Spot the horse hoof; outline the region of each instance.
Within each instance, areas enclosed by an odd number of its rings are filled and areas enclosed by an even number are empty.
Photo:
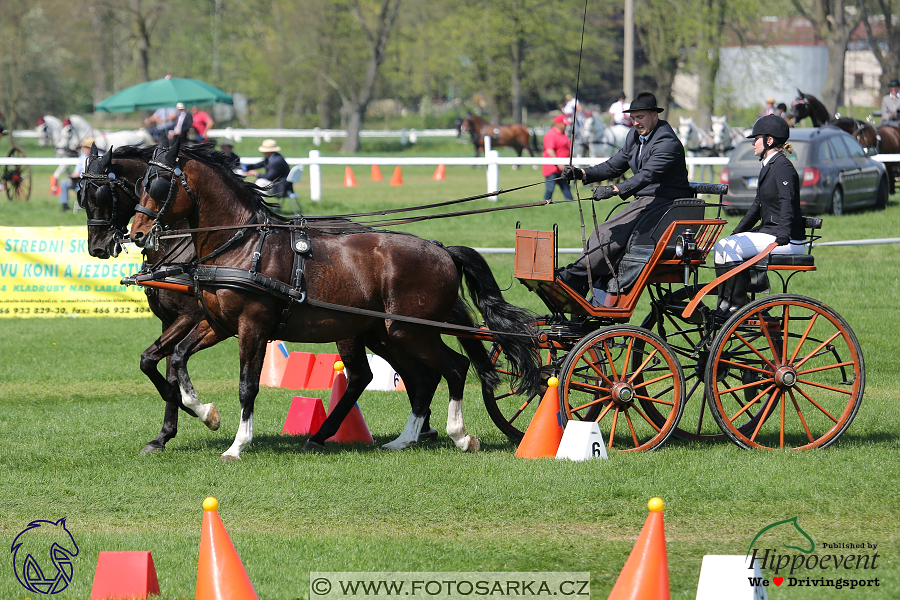
[[[240,456],[230,455],[226,454],[222,454],[220,458],[224,462],[228,462],[237,461],[241,460]]]
[[[478,439],[472,436],[468,436],[468,444],[464,451],[473,453],[480,451],[480,443]]]
[[[325,450],[325,446],[321,444],[316,443],[310,439],[304,445],[302,449],[305,451],[320,452]]]
[[[415,442],[409,443],[396,443],[396,441],[384,445],[380,448],[384,451],[401,451],[411,447],[415,445]]]
[[[418,438],[418,442],[421,443],[421,442],[437,440],[438,436],[438,432],[432,428],[428,430],[420,432]]]
[[[144,455],[153,453],[157,452],[161,452],[165,450],[166,447],[155,444],[152,442],[146,445],[140,452],[139,455]]]
[[[209,429],[213,431],[217,431],[220,425],[220,414],[218,410],[212,405],[209,413],[205,422],[204,423]]]

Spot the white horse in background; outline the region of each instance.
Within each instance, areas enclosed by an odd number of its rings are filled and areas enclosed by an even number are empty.
[[[747,131],[741,128],[733,128],[728,124],[726,116],[712,116],[712,133],[715,146],[719,153],[724,156],[736,147],[737,143],[746,137]]]
[[[77,114],[69,117],[70,124],[63,127],[62,136],[76,139],[76,148],[80,145],[81,141],[88,137],[93,137],[98,150],[102,152],[108,151],[111,147],[132,146],[150,146],[156,143],[145,128],[134,130],[109,131],[94,129],[87,120]]]
[[[679,117],[678,136],[684,147],[688,156],[693,157],[718,157],[719,153],[716,148],[712,134],[705,131],[695,124],[691,117]],[[700,165],[699,176],[701,181],[713,181],[715,174],[712,165]],[[691,164],[688,169],[688,179],[694,182],[694,173],[695,165]],[[703,178],[708,174],[708,179]]]
[[[77,156],[79,140],[67,135],[63,135],[64,123],[54,115],[44,115],[38,122],[36,127],[39,145],[45,147],[53,144],[55,151],[55,158],[69,158]],[[69,177],[70,171],[70,166],[61,163],[54,173],[51,180],[51,186],[64,174]]]
[[[626,137],[631,128],[619,124],[608,126],[599,115],[585,116],[582,136],[589,147],[591,157],[607,157],[613,155],[624,146]]]

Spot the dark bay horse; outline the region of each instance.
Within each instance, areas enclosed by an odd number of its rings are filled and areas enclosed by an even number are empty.
[[[128,232],[128,224],[135,215],[138,197],[133,190],[145,173],[155,148],[125,146],[99,157],[95,147],[89,158],[79,199],[88,216],[88,249],[91,256],[103,259],[119,255]],[[166,404],[163,427],[159,435],[145,446],[142,453],[164,450],[166,443],[177,435],[178,409],[183,409],[192,416],[197,415],[181,403],[181,394],[171,359],[175,346],[195,327],[207,328],[205,314],[193,294],[172,288],[144,287],[151,310],[162,322],[163,335],[141,354],[141,369],[154,384]],[[147,264],[156,269],[165,269],[192,263],[197,256],[190,238],[161,240],[159,249],[144,248],[143,253]],[[205,423],[213,430],[219,429],[220,416],[214,406],[209,404]],[[391,363],[392,357],[373,342],[369,349]],[[426,418],[420,439],[437,435]],[[160,376],[157,364],[165,358],[167,362],[166,378]],[[460,307],[455,307],[451,321],[459,320]],[[178,226],[188,227],[186,220]]]
[[[146,171],[154,148],[120,147],[100,157],[94,145],[86,166],[78,201],[87,214],[88,249],[91,256],[103,259],[119,255],[130,222],[135,213],[138,197],[134,191],[136,182],[140,181]],[[197,413],[182,404],[175,371],[169,359],[176,344],[201,322],[205,321],[205,315],[193,295],[172,289],[144,287],[151,311],[162,323],[162,335],[141,354],[140,367],[154,385],[166,404],[162,429],[157,437],[146,444],[142,453],[165,450],[165,444],[177,434],[179,408],[196,417]],[[197,256],[189,239],[164,240],[158,249],[143,249],[145,260],[151,265],[157,265],[164,260],[167,265],[190,263]],[[217,430],[220,422],[218,410],[211,404],[206,404],[199,413],[204,415],[203,422],[212,430]],[[158,363],[167,358],[166,378],[159,373]]]
[[[531,346],[530,314],[505,302],[485,260],[470,247],[447,247],[406,234],[360,228],[355,231],[311,224],[298,234],[308,236],[307,254],[297,279],[291,231],[255,186],[234,175],[218,153],[178,147],[177,141],[171,149],[159,148],[143,180],[140,206],[131,229],[131,240],[140,247],[155,245],[160,228],[188,218],[193,242],[204,267],[198,267],[199,296],[213,325],[209,331],[195,330],[176,346],[172,359],[177,371],[187,355],[222,335],[239,336],[241,422],[233,444],[223,455],[223,459],[237,459],[252,439],[253,410],[267,341],[280,329],[279,338],[293,342],[319,343],[336,341],[349,375],[347,390],[306,448],[320,448],[335,432],[372,377],[363,348],[374,339],[388,349],[415,402],[405,430],[387,449],[402,449],[416,442],[441,375],[447,379],[450,398],[446,431],[460,450],[477,451],[479,442],[465,431],[461,404],[469,360],[443,343],[440,329],[418,320],[447,323],[459,305],[459,291],[463,280],[489,328],[512,335],[497,335],[528,388],[536,391],[540,376]],[[494,386],[500,381],[480,340],[459,337],[483,384]],[[189,407],[199,405],[194,392],[182,384],[182,402]]]
[[[527,149],[531,156],[535,157],[540,151],[535,133],[523,124],[501,125],[488,124],[482,119],[476,115],[469,114],[466,118],[461,121],[458,127],[458,137],[465,133],[470,135],[475,149],[476,158],[484,153],[484,136],[490,137],[492,147],[503,146],[515,148],[518,157],[522,157],[522,152]]]

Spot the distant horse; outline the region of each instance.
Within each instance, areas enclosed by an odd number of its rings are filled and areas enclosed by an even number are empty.
[[[741,140],[745,139],[748,130],[740,128],[732,128],[728,122],[726,116],[711,116],[713,143],[720,156],[723,156],[730,152]]]
[[[402,449],[416,443],[440,376],[447,378],[450,398],[446,431],[459,449],[475,452],[479,441],[466,433],[462,415],[462,398],[469,361],[443,343],[440,328],[418,321],[446,322],[457,303],[463,279],[490,329],[514,335],[497,334],[527,389],[537,391],[541,375],[531,345],[530,315],[505,302],[485,260],[470,247],[447,247],[407,234],[367,229],[331,231],[312,225],[291,233],[257,188],[233,174],[222,155],[185,146],[180,155],[177,139],[172,148],[159,147],[143,180],[139,211],[131,227],[131,240],[140,247],[154,247],[161,229],[187,217],[191,227],[210,230],[192,234],[196,253],[206,259],[195,271],[197,294],[215,328],[210,332],[192,332],[176,346],[173,361],[177,369],[204,336],[239,335],[241,421],[233,445],[221,456],[226,460],[237,459],[252,439],[254,405],[267,342],[278,328],[281,340],[320,343],[335,340],[349,374],[347,389],[318,432],[307,441],[306,449],[321,448],[353,406],[373,376],[361,348],[373,337],[387,348],[405,372],[400,374],[416,401],[405,430],[387,449]],[[480,340],[460,337],[460,343],[474,364],[483,385],[496,386],[500,380]],[[198,402],[194,393],[183,388],[183,402],[190,407]],[[295,264],[296,248],[304,260]]]
[[[632,128],[620,124],[606,125],[601,116],[592,114],[584,119],[584,126],[582,132],[583,138],[589,146],[591,157],[597,157],[612,156],[624,146],[626,137]]]
[[[470,114],[458,123],[457,138],[461,137],[464,133],[470,135],[475,149],[476,158],[484,153],[484,137],[490,137],[492,147],[503,146],[514,148],[519,158],[524,150],[528,150],[529,154],[533,157],[540,153],[537,137],[534,131],[522,124],[502,125],[496,125],[488,124],[482,119],[476,115]]]
[[[875,148],[878,154],[895,154],[900,153],[900,128],[886,125],[877,128],[866,122],[848,117],[831,117],[824,105],[816,97],[798,90],[799,97],[793,102],[790,114],[795,123],[808,117],[811,119],[814,127],[829,125],[836,126],[849,133],[865,148]],[[900,163],[885,163],[889,173],[890,193],[895,193],[895,180],[900,174]]]
[[[678,136],[688,156],[693,157],[715,157],[720,155],[716,147],[713,136],[710,132],[705,131],[695,124],[691,117],[679,117]],[[712,165],[700,165],[700,180],[708,173],[709,181],[714,181],[714,170]],[[688,169],[689,180],[694,181],[694,171],[695,165],[691,164]]]
[[[77,148],[81,141],[88,137],[93,137],[95,143],[100,151],[106,151],[110,148],[124,146],[154,146],[154,141],[145,127],[134,130],[109,131],[94,129],[88,121],[81,116],[73,114],[69,116],[69,125],[63,127],[61,134],[69,143],[74,139]]]
[[[37,121],[36,129],[38,136],[38,144],[43,147],[52,145],[55,151],[54,158],[70,158],[78,155],[79,145],[80,140],[71,135],[63,135],[64,122],[52,115],[45,115]],[[69,175],[70,165],[60,164],[51,177],[51,187],[64,174]]]

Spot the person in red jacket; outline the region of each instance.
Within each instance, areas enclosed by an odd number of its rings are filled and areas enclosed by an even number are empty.
[[[571,155],[569,138],[565,134],[566,126],[572,122],[563,114],[555,116],[553,125],[543,138],[543,157],[566,159]],[[563,160],[556,164],[544,164],[542,170],[545,180],[545,189],[544,200],[550,200],[557,184],[559,185],[564,197],[569,200],[573,199],[568,180],[562,177],[562,170],[568,161]]]

